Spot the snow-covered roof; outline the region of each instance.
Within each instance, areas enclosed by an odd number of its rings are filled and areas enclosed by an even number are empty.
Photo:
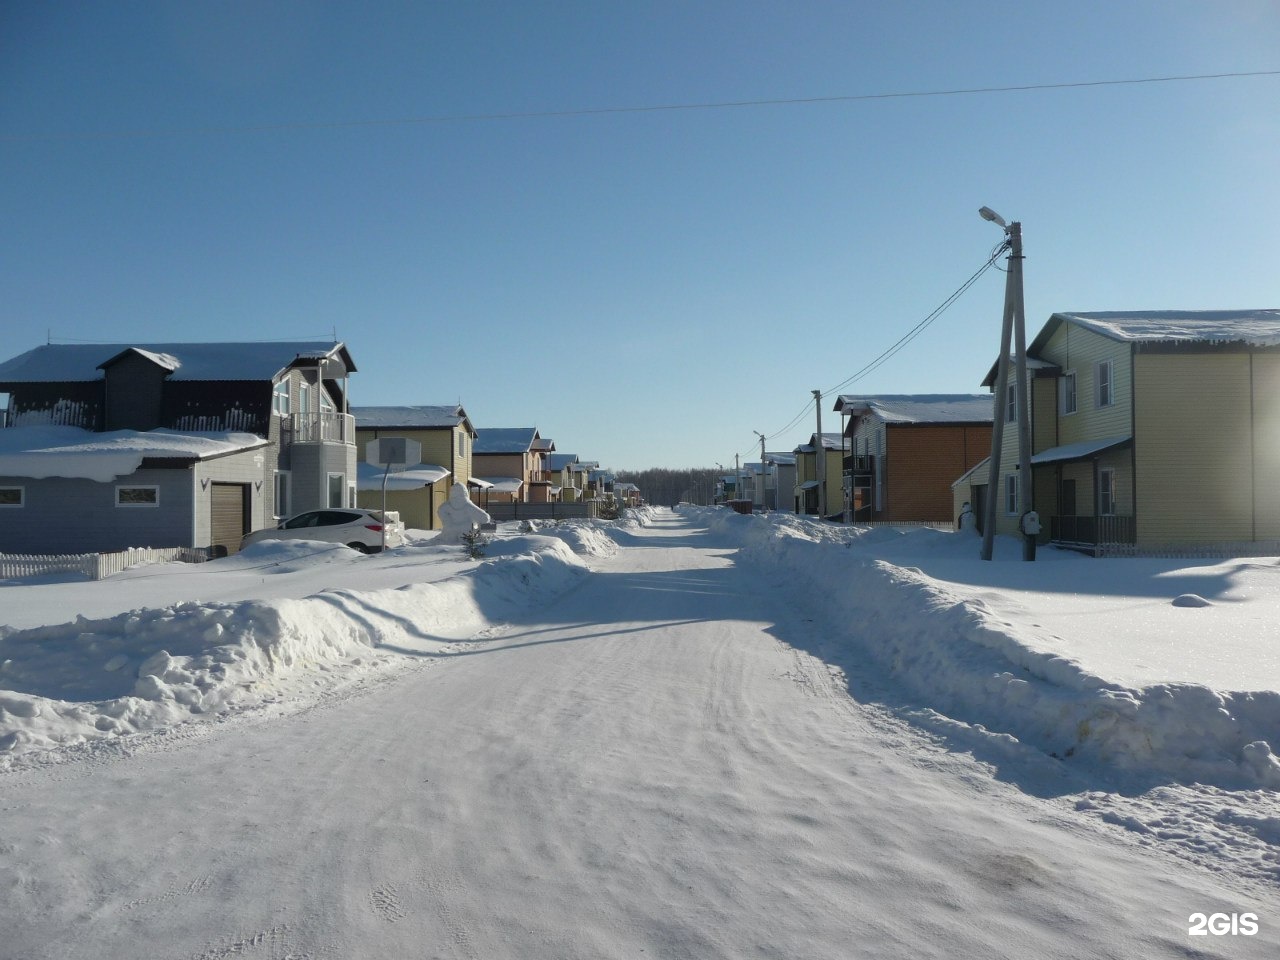
[[[823,432],[822,437],[822,446],[828,450],[842,450],[844,438],[842,433],[831,433]],[[816,446],[817,434],[813,434],[807,442],[794,448],[793,453],[816,453]]]
[[[181,433],[167,430],[94,432],[71,426],[34,426],[0,429],[0,475],[39,479],[57,477],[107,482],[136,472],[146,458],[166,458],[204,460],[265,446],[268,441],[252,434],[226,431]]]
[[[1128,435],[1100,439],[1081,441],[1044,450],[1030,457],[1032,465],[1071,461],[1085,458],[1128,443],[1132,438]]]
[[[536,428],[532,427],[510,428],[486,428],[478,429],[473,448],[473,454],[496,454],[523,453],[531,449],[538,436]]]
[[[401,471],[392,471],[386,478],[386,489],[399,491],[417,489],[436,482],[449,476],[449,471],[441,466],[426,464],[418,464]],[[384,468],[360,460],[357,464],[357,489],[362,490],[383,490]]]
[[[169,354],[156,352],[137,347],[132,347],[98,365],[100,369],[104,369],[128,354],[138,355],[171,372],[181,366],[181,361]]]
[[[350,412],[356,419],[357,429],[423,429],[456,426],[463,423],[471,430],[470,421],[462,405],[453,404],[447,405],[393,406],[355,406],[350,408]]]
[[[858,395],[840,395],[834,410],[853,417],[870,414],[888,424],[992,423],[993,419],[993,397],[989,394]]]
[[[501,477],[489,477],[487,478],[477,478],[487,485],[491,492],[517,494],[524,482],[519,478]]]
[[[271,380],[279,373],[300,360],[313,361],[331,356],[341,362],[349,372],[356,370],[342,342],[294,342],[95,344],[52,344],[40,346],[0,364],[0,383],[73,382],[97,381],[103,378],[102,365],[131,350],[135,351],[172,370],[170,379],[196,381],[244,381]]]
[[[765,457],[767,462],[780,465],[794,465],[795,459],[794,451],[790,452],[776,452],[766,451]]]
[[[576,454],[560,453],[551,453],[547,459],[547,468],[554,471],[563,469],[568,466],[572,466],[578,463],[578,458]]]
[[[1257,346],[1280,346],[1280,310],[1272,309],[1181,311],[1173,310],[1082,313],[1059,312],[1052,315],[1050,324],[1057,320],[1073,323],[1112,339],[1124,341],[1167,342],[1203,341],[1210,342],[1241,342]]]

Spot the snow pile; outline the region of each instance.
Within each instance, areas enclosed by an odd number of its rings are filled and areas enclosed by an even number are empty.
[[[0,432],[0,475],[36,478],[60,477],[108,482],[137,471],[146,457],[205,459],[264,446],[267,442],[256,435],[231,431],[181,433],[167,430],[94,432],[72,426],[13,426]]]
[[[307,597],[225,602],[186,602],[107,617],[15,630],[0,626],[0,769],[30,752],[152,730],[204,715],[219,716],[297,694],[333,680],[388,664],[403,652],[419,656],[447,655],[454,645],[496,617],[566,591],[587,569],[563,541],[543,536],[499,540],[485,562],[438,581],[377,590],[327,590]],[[403,556],[456,552],[457,547],[406,547]],[[314,549],[332,552],[332,544],[310,544]]]
[[[1136,688],[1108,681],[1087,671],[1080,663],[1044,646],[1027,626],[1015,625],[995,612],[986,601],[938,581],[913,566],[899,565],[904,558],[976,545],[972,538],[919,528],[841,528],[809,523],[785,515],[743,517],[722,510],[708,517],[714,528],[737,537],[741,559],[783,575],[805,604],[819,604],[840,628],[814,652],[851,671],[869,658],[930,707],[957,721],[1011,736],[1056,757],[1096,765],[1137,778],[1207,783],[1229,788],[1250,787],[1280,788],[1280,764],[1273,749],[1280,746],[1280,691],[1223,692],[1195,683],[1160,683]],[[1107,564],[1119,575],[1124,561],[1081,561]]]

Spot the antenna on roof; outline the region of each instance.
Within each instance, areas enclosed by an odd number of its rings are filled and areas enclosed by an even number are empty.
[[[336,332],[336,324],[332,328],[332,340],[336,342],[338,340]]]

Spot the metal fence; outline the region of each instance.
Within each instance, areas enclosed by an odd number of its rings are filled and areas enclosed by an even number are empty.
[[[0,554],[0,580],[60,573],[78,573],[89,579],[100,580],[136,565],[169,562],[202,562],[211,558],[210,548],[177,547],[173,548],[130,548],[119,552],[64,555],[20,555]]]
[[[586,518],[594,518],[598,516],[599,504],[591,500],[568,503],[483,503],[483,507],[493,520],[497,522],[530,519],[546,520],[551,519]]]

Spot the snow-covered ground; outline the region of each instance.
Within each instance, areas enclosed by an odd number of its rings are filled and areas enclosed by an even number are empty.
[[[424,536],[378,557],[308,542],[265,544],[211,564],[145,566],[100,582],[0,583],[0,957],[257,956],[688,957],[793,956],[1271,956],[1280,944],[1280,769],[1273,752],[1280,747],[1280,565],[1273,559],[1207,563],[1090,559],[1049,550],[1027,565],[1008,542],[984,565],[970,536],[922,529],[844,528],[794,517],[684,508],[679,515],[647,509],[620,523],[568,522],[523,533],[508,524],[480,562]],[[1189,936],[1191,913],[1257,913],[1258,934]]]

